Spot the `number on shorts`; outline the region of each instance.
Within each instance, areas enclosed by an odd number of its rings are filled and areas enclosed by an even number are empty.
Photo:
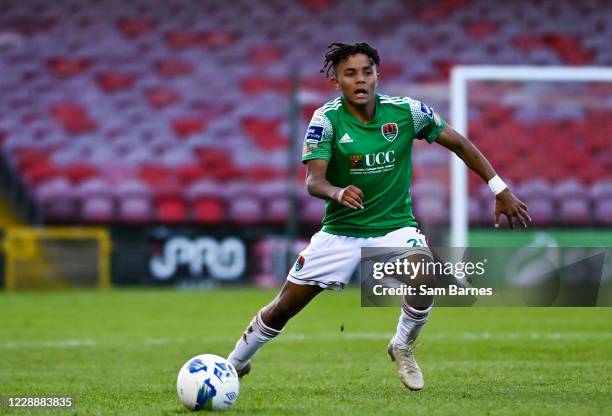
[[[424,240],[419,238],[419,239],[412,238],[406,241],[412,247],[425,247],[425,245]]]

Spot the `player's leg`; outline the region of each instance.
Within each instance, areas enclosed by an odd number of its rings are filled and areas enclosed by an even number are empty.
[[[250,360],[257,351],[269,341],[279,335],[287,322],[301,310],[319,293],[325,288],[336,289],[342,288],[349,280],[359,261],[359,242],[354,238],[333,235],[321,231],[313,236],[309,245],[300,255],[294,266],[287,276],[287,281],[277,297],[268,305],[260,310],[253,319],[227,359],[235,366],[240,375],[246,374],[250,369]]]
[[[280,331],[290,319],[298,313],[318,294],[324,289],[316,285],[302,285],[296,284],[290,281],[286,281],[280,292],[274,300],[268,305],[262,309],[261,313],[262,321],[270,327]]]
[[[400,378],[404,385],[413,391],[423,389],[424,383],[422,372],[416,361],[413,350],[415,342],[423,327],[427,323],[433,304],[433,295],[418,295],[408,295],[404,296],[396,331],[388,346],[388,353],[392,360],[397,362]],[[417,288],[424,286],[430,288],[435,287],[435,275],[423,272],[410,281],[410,285]],[[407,258],[415,262],[427,262],[431,260],[429,256],[423,255],[413,255]]]
[[[392,360],[396,361],[401,380],[408,389],[419,390],[424,386],[422,373],[414,357],[413,349],[417,338],[423,327],[427,323],[433,303],[433,295],[421,295],[418,288],[425,286],[430,288],[435,287],[435,277],[432,268],[421,268],[419,273],[415,276],[404,276],[404,283],[417,289],[416,295],[407,295],[403,298],[402,305],[395,334],[388,345],[388,353]],[[401,257],[417,264],[430,262],[433,257],[431,252],[427,246],[427,239],[418,229],[406,227],[388,234],[375,242],[378,247],[407,248]]]
[[[434,300],[434,296],[429,292],[425,294],[421,294],[420,288],[436,288],[435,276],[431,268],[428,270],[421,269],[418,275],[411,277],[407,282],[410,286],[418,288],[414,295],[405,295],[403,298],[401,311],[396,333],[393,339],[393,343],[401,347],[405,347],[415,342],[422,328],[427,322]],[[432,261],[430,256],[423,254],[414,254],[407,257],[410,262],[425,264]]]
[[[281,333],[283,328],[288,321],[300,311],[319,293],[324,289],[315,285],[300,285],[287,281],[280,292],[272,302],[260,310],[250,323],[242,336],[237,342],[234,349],[227,358],[234,366],[241,377],[250,371],[250,360],[261,347]]]

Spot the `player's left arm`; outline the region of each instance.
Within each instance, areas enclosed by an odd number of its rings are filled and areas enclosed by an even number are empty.
[[[449,126],[447,124],[436,139],[436,142],[453,152],[464,161],[467,167],[480,176],[485,182],[489,183],[493,178],[494,182],[498,179],[497,174],[488,160],[471,141],[464,137]],[[525,228],[531,221],[527,206],[512,193],[507,186],[503,191],[497,193],[495,205],[495,227],[499,227],[499,220],[501,213],[507,217],[510,228],[514,228],[513,220],[518,220]]]

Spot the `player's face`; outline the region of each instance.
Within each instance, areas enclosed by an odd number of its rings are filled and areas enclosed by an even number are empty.
[[[346,60],[338,64],[335,70],[335,74],[333,81],[337,89],[341,91],[345,100],[356,106],[365,106],[374,102],[375,92],[378,82],[377,66],[373,64],[367,55],[359,53],[351,56]]]

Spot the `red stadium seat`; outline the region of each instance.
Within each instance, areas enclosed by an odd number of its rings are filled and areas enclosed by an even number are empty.
[[[168,199],[163,199],[156,203],[156,217],[160,222],[167,223],[183,223],[187,221],[187,208],[183,200],[179,198],[170,198]]]
[[[160,76],[168,78],[188,75],[192,73],[193,69],[192,65],[188,62],[183,60],[177,59],[162,59],[157,61],[155,65],[156,71]]]
[[[208,32],[201,33],[198,37],[198,45],[202,46],[209,49],[224,48],[230,47],[237,41],[237,37],[235,34],[222,31],[206,31]]]
[[[103,91],[108,92],[113,92],[127,90],[131,89],[134,84],[135,79],[132,75],[112,72],[105,72],[97,75],[96,80],[99,86]]]
[[[65,57],[57,57],[55,58],[51,58],[47,60],[47,67],[51,73],[53,75],[59,78],[63,78],[72,77],[81,74],[89,69],[92,64],[92,61],[88,59]]]
[[[68,133],[75,134],[80,134],[93,132],[97,130],[98,126],[94,120],[90,118],[86,109],[86,108],[79,104],[68,102],[58,103],[52,107],[52,114],[55,119],[62,124],[64,128]]]
[[[172,126],[175,133],[178,137],[183,137],[191,135],[196,134],[202,133],[206,127],[206,123],[202,118],[198,117],[183,116],[172,121]]]
[[[52,178],[61,176],[63,173],[61,169],[55,165],[50,162],[44,161],[30,167],[30,169],[24,172],[24,176],[29,184],[34,185],[48,180]]]
[[[271,64],[280,60],[282,56],[281,51],[277,48],[271,45],[264,45],[260,46],[252,47],[249,53],[249,60],[251,65],[260,66],[266,66]]]
[[[212,198],[203,198],[195,201],[192,206],[192,214],[194,222],[201,224],[208,224],[219,223],[225,220],[225,208],[223,204],[220,200]]]
[[[243,127],[254,143],[261,148],[267,150],[272,150],[280,148],[285,148],[287,145],[287,140],[278,130],[282,123],[282,120],[277,119],[265,120],[267,119],[247,118],[242,121]]]
[[[66,177],[74,183],[77,183],[96,176],[98,173],[97,169],[93,166],[85,163],[78,163],[69,166],[65,169],[65,173]]]
[[[145,182],[149,184],[154,186],[162,182],[170,180],[174,175],[172,171],[162,165],[150,163],[145,163],[140,168],[140,178]]]
[[[483,40],[497,34],[498,29],[498,25],[490,21],[482,20],[476,20],[467,22],[464,26],[466,33],[474,39]]]
[[[135,38],[144,34],[151,32],[154,28],[154,23],[151,19],[137,18],[126,18],[122,19],[118,19],[117,26],[120,31],[122,35],[128,38]]]
[[[205,168],[198,164],[188,164],[177,167],[176,172],[177,176],[181,183],[186,184],[196,181],[204,177],[206,171]]]
[[[157,109],[161,109],[178,103],[181,99],[181,95],[176,91],[172,89],[162,87],[152,88],[144,92],[148,102],[151,107]]]
[[[182,31],[178,31],[170,32],[166,34],[165,39],[167,44],[171,49],[178,50],[186,48],[198,46],[200,35],[196,32],[185,30]]]

